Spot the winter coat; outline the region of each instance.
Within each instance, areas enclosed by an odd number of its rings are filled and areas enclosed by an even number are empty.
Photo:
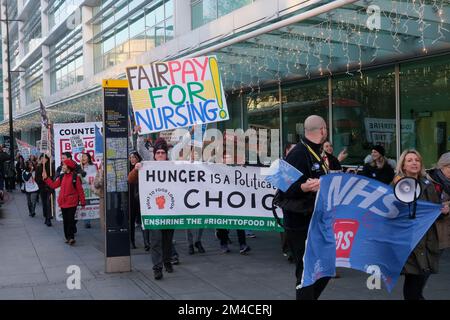
[[[74,187],[72,182],[73,176],[73,172],[69,172],[71,173],[65,174],[61,177],[58,177],[54,182],[49,178],[46,179],[45,182],[50,188],[55,189],[61,187],[59,195],[57,201],[60,208],[68,208],[77,207],[80,202],[81,206],[85,206],[86,202],[84,193],[80,177],[77,174],[76,181],[76,187]]]
[[[386,184],[390,184],[392,181],[395,175],[394,169],[389,165],[387,161],[383,164],[385,165],[381,168],[376,167],[378,166],[374,166],[370,163],[366,163],[363,168],[363,170],[361,174],[362,175],[366,177],[374,179]]]
[[[39,186],[40,191],[45,192],[51,192],[51,190],[49,186],[47,186],[42,177],[43,170],[43,166],[44,165],[40,164],[36,167],[36,181]],[[48,161],[45,165],[47,176],[48,174],[51,178],[53,175],[53,173],[50,173],[50,164]]]
[[[438,273],[440,256],[439,243],[436,225],[436,223],[433,223],[414,249],[410,255],[402,270],[402,274],[409,274],[418,275],[430,273]],[[421,177],[420,182],[422,190],[422,194],[419,199],[435,203],[440,203],[439,198],[436,192],[433,183],[429,180]]]
[[[440,169],[431,169],[427,171],[428,175],[428,178],[432,181],[435,186],[436,191],[442,203],[450,201],[450,179],[446,178],[443,174]],[[436,221],[436,225],[439,239],[439,248],[442,249],[450,248],[450,214],[445,215],[441,215]]]
[[[130,212],[134,212],[138,215],[140,213],[139,192],[139,170],[132,168],[128,176],[129,190],[129,194]]]

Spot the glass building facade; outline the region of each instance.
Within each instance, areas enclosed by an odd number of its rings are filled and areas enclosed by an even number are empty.
[[[101,5],[94,8],[94,16],[93,20],[94,36],[92,40],[94,47],[94,59],[95,73],[99,72],[152,49],[172,39],[174,30],[173,21],[173,0],[159,1],[143,1],[129,0],[127,1],[122,1],[117,5],[111,6],[115,1],[103,1]]]
[[[20,18],[24,23],[10,22],[10,53],[12,72],[12,99],[15,112],[26,115],[17,118],[17,128],[39,127],[39,119],[27,112],[37,111],[39,97],[48,98],[54,111],[51,115],[56,121],[81,121],[84,112],[90,120],[100,115],[102,108],[100,77],[124,78],[125,65],[148,63],[197,55],[216,55],[231,117],[229,121],[210,125],[223,130],[227,128],[278,129],[280,133],[280,152],[287,143],[297,143],[302,136],[304,119],[312,114],[319,114],[329,123],[329,136],[337,153],[345,147],[350,155],[343,164],[360,165],[373,144],[384,144],[388,157],[396,159],[404,148],[416,148],[423,154],[427,167],[433,165],[440,154],[450,149],[449,107],[450,31],[450,4],[445,0],[427,1],[400,0],[396,1],[304,1],[234,0],[230,1],[208,0],[106,0],[92,1],[70,0],[49,0],[43,9],[40,1],[8,0],[8,14],[10,19]],[[72,26],[66,22],[74,15],[83,22]],[[380,15],[368,11],[370,5],[378,6]],[[289,19],[289,23],[271,28]]]

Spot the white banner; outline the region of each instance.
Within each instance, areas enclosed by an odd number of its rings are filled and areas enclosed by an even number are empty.
[[[366,130],[366,138],[369,143],[382,145],[388,148],[393,141],[393,137],[395,136],[395,119],[375,118],[365,118],[364,122]],[[401,131],[402,135],[413,134],[415,133],[415,125],[414,120],[407,120],[401,120]]]
[[[224,164],[172,161],[145,161],[139,173],[139,188],[141,213],[143,224],[146,229],[163,229],[216,228],[262,230],[280,230],[273,215],[272,209],[272,200],[276,190],[270,183],[264,181],[264,177],[260,175],[260,167],[228,166]],[[277,211],[278,215],[282,219],[282,213]]]
[[[96,146],[96,135],[95,126],[102,128],[102,122],[91,122],[89,123],[74,123],[54,124],[55,159],[55,166],[58,167],[61,163],[61,156],[63,152],[71,152],[73,159],[77,164],[81,164],[81,158],[83,151],[91,154],[93,163],[98,167],[96,160],[97,158],[95,154]],[[94,167],[85,168],[86,176],[82,179],[86,200],[86,205],[85,209],[77,208],[76,219],[92,219],[99,218],[99,197],[92,192],[91,187],[97,171],[92,169]],[[72,150],[72,141],[83,141],[83,148],[79,148],[78,150]],[[56,206],[56,216],[58,221],[62,221],[62,216],[60,208]],[[59,188],[56,191],[56,200],[59,195]]]

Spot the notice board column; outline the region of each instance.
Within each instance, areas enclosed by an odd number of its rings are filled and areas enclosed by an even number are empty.
[[[127,184],[128,166],[128,85],[127,80],[103,80],[104,106],[104,113],[103,117],[104,121],[104,163],[105,195],[104,200],[106,232],[105,233],[105,246],[106,272],[126,272],[131,271],[129,223],[128,182]]]

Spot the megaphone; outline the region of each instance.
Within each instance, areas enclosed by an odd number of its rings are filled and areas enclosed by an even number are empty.
[[[394,189],[394,194],[397,199],[401,202],[409,205],[413,204],[413,210],[412,215],[410,211],[410,217],[411,219],[415,218],[416,209],[416,205],[417,199],[421,196],[422,190],[419,182],[417,179],[410,177],[403,177],[395,184]]]

